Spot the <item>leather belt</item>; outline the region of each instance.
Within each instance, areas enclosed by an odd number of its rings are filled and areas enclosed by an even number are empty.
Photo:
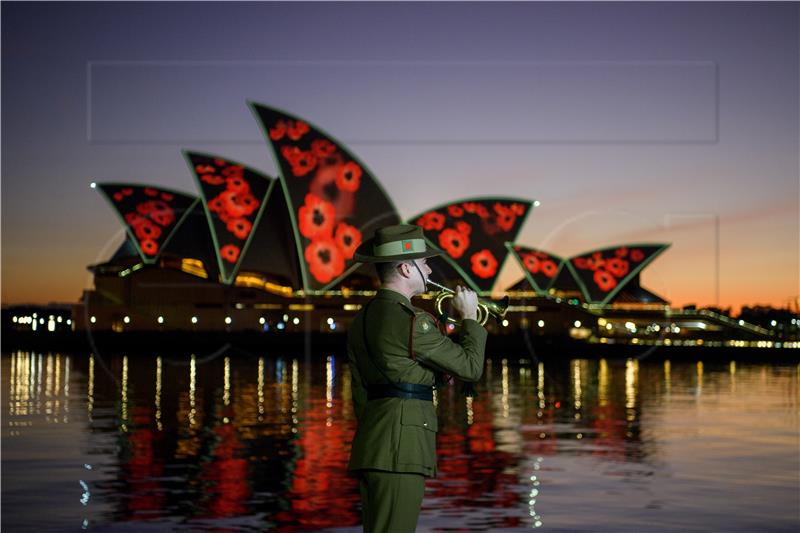
[[[429,385],[406,383],[398,382],[389,384],[375,384],[367,386],[367,392],[368,400],[387,398],[416,399],[426,401],[432,401],[433,397],[433,387]]]

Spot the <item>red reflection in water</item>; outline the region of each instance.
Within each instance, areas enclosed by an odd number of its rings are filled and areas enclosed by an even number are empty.
[[[350,444],[354,433],[353,423],[341,419],[339,402],[335,402],[329,409],[325,400],[314,400],[305,415],[305,419],[296,442],[298,457],[292,477],[292,485],[287,497],[291,509],[275,514],[275,521],[286,523],[277,531],[287,531],[334,527],[353,526],[361,522],[360,513],[356,507],[359,500],[357,479],[347,474],[346,468],[349,457]]]
[[[247,509],[245,503],[251,493],[247,460],[237,456],[244,447],[241,441],[236,427],[231,422],[214,427],[214,432],[218,442],[212,450],[212,460],[202,466],[201,479],[212,484],[208,491],[210,497],[205,508],[210,517],[229,517],[244,514]]]
[[[494,416],[490,409],[491,395],[485,394],[476,398],[472,406],[474,422],[466,429],[454,423],[442,425],[437,440],[439,472],[437,478],[429,480],[427,484],[433,498],[444,498],[441,502],[445,508],[485,507],[496,508],[511,508],[518,504],[518,496],[514,491],[514,486],[517,482],[517,476],[514,472],[504,473],[507,468],[516,464],[517,459],[513,454],[497,449],[494,432]],[[498,527],[516,527],[521,523],[518,517],[506,516],[491,525]]]
[[[163,459],[155,450],[157,441],[161,440],[160,432],[153,431],[150,425],[152,410],[146,407],[135,407],[132,411],[132,428],[128,435],[127,441],[130,448],[130,457],[123,467],[129,490],[129,496],[127,500],[128,519],[135,520],[151,519],[162,515],[165,505],[164,493],[160,488],[158,480],[163,474],[164,466]]]

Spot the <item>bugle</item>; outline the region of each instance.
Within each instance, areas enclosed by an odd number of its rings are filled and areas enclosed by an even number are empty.
[[[481,325],[485,325],[491,315],[499,322],[502,320],[506,314],[509,302],[509,297],[505,296],[500,300],[495,300],[478,298],[477,315],[476,319]],[[435,299],[435,308],[440,315],[447,316],[447,321],[458,324],[460,321],[453,318],[443,312],[442,305],[445,300],[454,297],[455,291],[447,287],[433,281],[427,279],[427,283],[440,290]]]

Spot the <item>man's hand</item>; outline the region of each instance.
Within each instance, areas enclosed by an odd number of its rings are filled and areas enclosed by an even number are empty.
[[[459,285],[456,288],[452,303],[454,310],[459,314],[461,319],[471,319],[476,320],[477,316],[477,304],[478,300],[477,295],[474,291]]]

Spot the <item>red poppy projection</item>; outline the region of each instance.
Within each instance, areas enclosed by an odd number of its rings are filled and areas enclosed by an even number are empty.
[[[512,198],[480,198],[464,200],[435,208],[409,219],[409,223],[421,226],[424,230],[428,239],[447,253],[446,258],[459,272],[472,287],[481,291],[490,291],[494,285],[508,252],[503,243],[514,240],[531,208],[532,201]]]
[[[274,182],[271,178],[246,166],[215,156],[187,151],[185,155],[199,186],[211,229],[223,283],[229,283],[234,279],[253,234],[253,230],[257,225]]]
[[[197,198],[181,193],[157,187],[128,184],[119,184],[108,183],[98,184],[96,188],[101,191],[124,222],[131,237],[144,263],[153,263],[158,257],[172,235],[198,200]]]
[[[526,278],[537,293],[542,294],[547,292],[553,285],[563,265],[564,260],[560,257],[549,253],[539,249],[516,245],[508,244],[510,251],[522,268]]]
[[[621,290],[623,286],[669,246],[668,244],[629,244],[591,251],[570,258],[567,264],[581,288],[587,302],[606,304]]]
[[[270,107],[253,103],[252,107],[273,150],[281,171],[281,182],[287,197],[296,233],[306,290],[324,290],[335,284],[354,268],[353,255],[357,247],[379,227],[399,223],[399,217],[393,204],[369,170],[346,148],[309,122]]]

